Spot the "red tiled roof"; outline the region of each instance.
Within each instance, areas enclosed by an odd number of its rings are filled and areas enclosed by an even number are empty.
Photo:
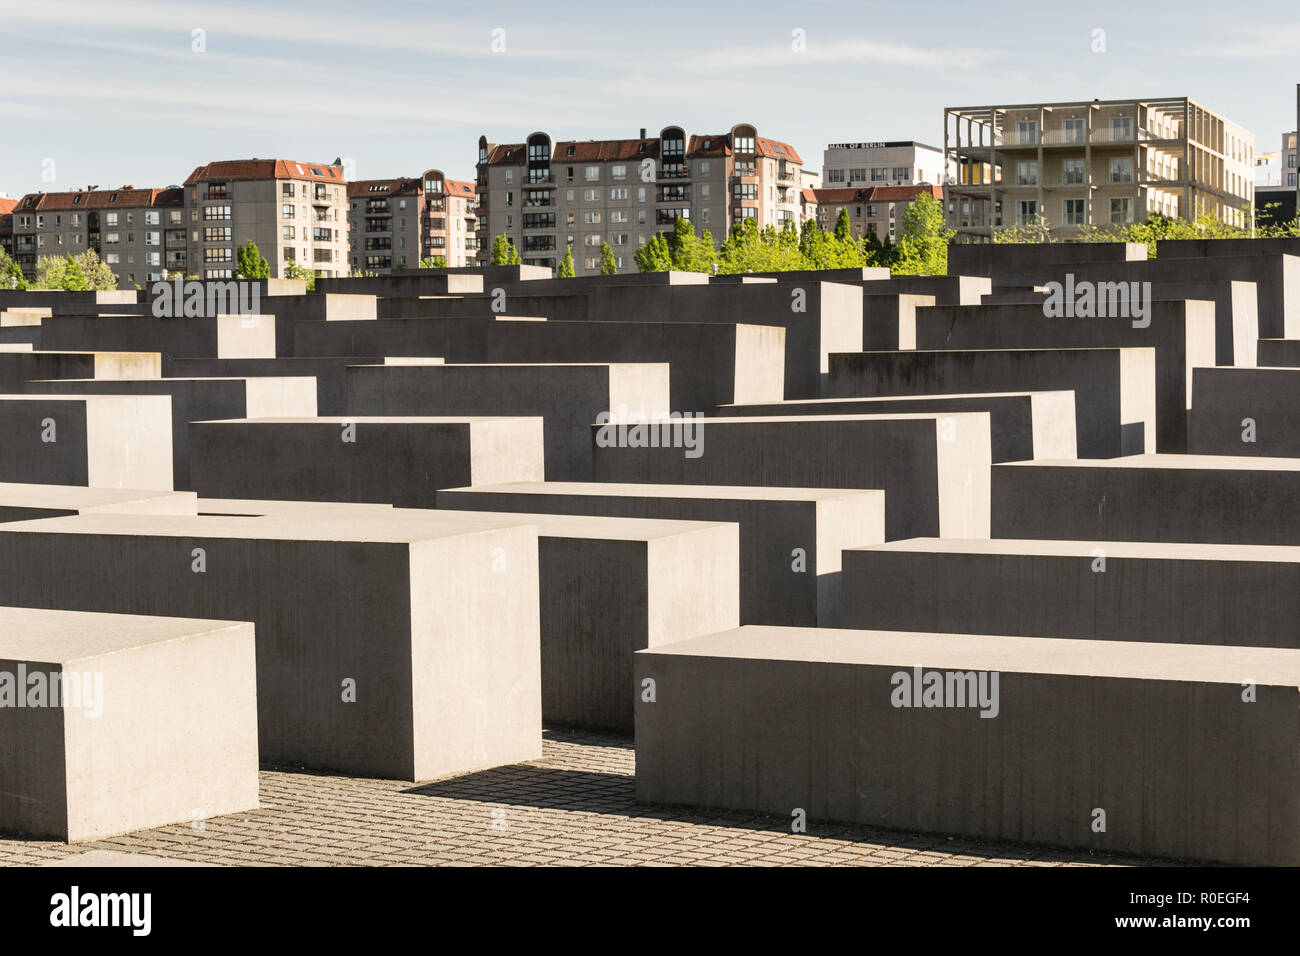
[[[692,157],[699,156],[723,156],[730,155],[729,134],[719,134],[717,135],[691,135],[687,147],[687,154]]]
[[[422,187],[419,178],[395,178],[393,179],[364,180],[352,181],[347,184],[347,194],[349,198],[402,195],[415,195],[420,193]]]
[[[765,157],[780,159],[787,159],[802,165],[802,160],[794,149],[788,144],[778,141],[757,137],[757,145],[758,154]]]
[[[857,188],[848,187],[808,189],[802,190],[806,199],[818,203],[879,202],[905,200],[910,201],[923,192],[928,192],[938,199],[942,199],[942,187],[927,185],[909,185],[907,186],[885,186]]]
[[[465,197],[471,197],[475,195],[476,189],[475,184],[471,182],[444,179],[444,191],[449,194]]]
[[[19,201],[15,211],[28,212],[76,211],[83,209],[106,209],[126,207],[153,207],[180,206],[183,202],[183,191],[179,188],[163,189],[105,189],[101,190],[27,194]]]
[[[0,198],[0,213],[6,213],[11,212],[20,200],[7,198]]]
[[[801,194],[803,201],[808,202],[817,203],[818,199],[815,190],[811,188],[801,188]]]
[[[633,160],[659,156],[659,140],[648,138],[643,139],[578,141],[553,142],[550,160],[554,163],[575,162],[597,162],[623,160]],[[489,156],[488,165],[519,164],[526,161],[527,151],[525,144],[511,144],[496,147]]]
[[[201,181],[216,181],[221,182],[254,180],[289,179],[341,184],[345,182],[342,166],[319,163],[305,163],[276,159],[215,161],[196,168],[184,182],[188,186]]]

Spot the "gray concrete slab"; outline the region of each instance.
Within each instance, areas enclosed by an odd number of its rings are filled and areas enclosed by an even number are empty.
[[[0,603],[19,606],[243,620],[256,624],[258,741],[262,765],[322,768],[365,776],[420,780],[537,758],[541,751],[537,557],[536,527],[452,512],[436,512],[418,522],[366,516],[187,517],[95,514],[0,525]]]
[[[836,626],[840,618],[840,555],[844,548],[884,541],[885,528],[885,494],[879,490],[853,491],[822,489],[660,484],[540,482],[518,483],[440,490],[436,498],[439,509],[591,515],[733,523],[739,525],[740,622]]]
[[[1171,643],[1300,648],[1300,547],[1108,541],[1056,541],[994,538],[978,540],[921,538],[847,550],[843,556],[844,627]]]
[[[594,428],[594,473],[597,481],[856,489],[877,489],[885,491],[886,535],[890,539],[928,534],[977,538],[988,534],[988,475],[992,455],[988,413],[898,414],[888,415],[702,418],[670,430],[668,446],[639,447],[639,439],[629,430],[626,442],[612,428],[605,440],[616,444],[601,448],[602,434]],[[688,437],[699,454],[689,458]]]
[[[882,397],[872,398],[837,398],[718,406],[718,417],[791,416],[950,412],[987,412],[990,416],[992,462],[1044,459],[1076,458],[1074,392],[1069,390],[1028,392],[976,393],[961,395]]]
[[[258,808],[257,689],[252,623],[0,607],[0,829],[32,836],[74,842]]]
[[[1290,865],[1300,862],[1300,759],[1295,699],[1300,691],[1300,650],[853,630],[750,627],[637,652],[636,791],[640,802],[744,810],[817,824],[840,821],[897,829],[1227,863]],[[1244,702],[1243,680],[1251,682],[1252,702]]]
[[[105,488],[50,484],[0,483],[0,522],[6,522],[81,514],[100,513],[161,514],[192,515],[197,514],[198,500],[193,492]]]
[[[190,423],[190,472],[195,491],[204,498],[252,498],[349,502],[376,502],[408,507],[433,507],[437,488],[544,479],[542,419],[535,417],[359,417],[265,418]]]
[[[0,348],[0,390],[8,392],[20,391],[26,381],[68,378],[153,379],[161,377],[161,356],[155,352],[33,351],[29,349],[11,351]]]
[[[1255,368],[1196,368],[1193,377],[1193,405],[1189,415],[1189,454],[1280,457],[1300,457],[1300,368]]]
[[[832,397],[962,394],[972,392],[1025,391],[1071,389],[1075,395],[1077,453],[1082,457],[1104,458],[1155,450],[1155,353],[1153,348],[1045,349],[879,352],[833,355],[830,360]]]
[[[614,364],[353,366],[346,370],[347,409],[350,414],[368,416],[451,415],[541,416],[543,422],[546,480],[585,481],[592,478],[590,427],[600,414],[635,415],[667,414],[671,409],[668,363],[620,363]]]
[[[997,464],[992,468],[992,536],[1002,538],[1115,541],[1196,542],[1227,544],[1300,545],[1300,459],[1186,455],[1142,455],[1115,459]]]
[[[1191,369],[1197,366],[1213,366],[1215,362],[1215,304],[1201,300],[1147,302],[1148,315],[1142,320],[1126,317],[1089,318],[1045,316],[1043,307],[1035,304],[927,308],[917,312],[917,348],[929,350],[1044,348],[1153,347],[1155,352],[1156,451],[1176,453],[1187,451],[1187,416],[1191,403]],[[1143,327],[1135,327],[1135,322],[1146,323]]]
[[[29,394],[165,395],[171,399],[171,446],[173,458],[173,488],[190,489],[189,458],[189,422],[202,420],[283,416],[294,417],[314,417],[317,413],[317,386],[314,377],[267,376],[232,378],[173,378],[130,380],[88,379],[83,380],[67,379],[24,383],[23,392]]]
[[[173,491],[173,465],[170,397],[155,395],[83,395],[61,394],[39,395],[0,395],[0,446],[6,450],[0,457],[0,481],[25,483],[85,485],[91,487]]]

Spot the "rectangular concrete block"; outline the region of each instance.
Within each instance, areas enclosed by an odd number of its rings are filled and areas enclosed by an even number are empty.
[[[595,429],[594,473],[597,481],[884,490],[887,539],[930,534],[977,538],[988,535],[988,476],[992,456],[988,413],[900,414],[893,415],[811,416],[799,418],[704,418],[670,430],[672,446],[642,447],[632,431],[624,438],[612,426],[606,435]],[[697,457],[687,457],[686,437],[690,435]]]
[[[994,634],[1169,643],[1300,648],[1300,547],[1106,541],[1058,541],[993,538],[980,540],[918,538],[845,551],[843,558],[844,626],[857,628]]]
[[[166,396],[49,394],[45,395],[0,395],[0,446],[6,450],[0,457],[0,481],[23,483],[85,485],[90,487],[159,490],[173,490],[171,400]]]
[[[106,513],[193,515],[197,513],[198,499],[192,492],[105,488],[50,484],[0,483],[0,522],[16,521],[81,514]]]
[[[1300,368],[1196,368],[1193,374],[1193,403],[1189,415],[1189,453],[1197,455],[1300,457]]]
[[[539,481],[544,479],[542,420],[536,417],[359,417],[351,418],[264,418],[190,423],[190,472],[193,489],[202,497],[386,503],[406,507],[433,507],[437,488],[516,481]]]
[[[750,627],[637,652],[637,681],[653,681],[654,694],[636,696],[637,798],[641,802],[769,814],[787,821],[800,809],[810,826],[838,821],[899,830],[1085,848],[1102,852],[1248,864],[1297,865],[1300,854],[1300,650],[853,630]],[[1254,681],[1255,702],[1242,703],[1242,679]]]
[[[262,765],[320,768],[366,776],[421,780],[540,757],[540,691],[536,529],[531,525],[494,521],[467,514],[436,512],[418,522],[366,516],[182,517],[95,514],[0,525],[0,603],[21,606],[243,620],[256,624],[258,735]]]
[[[347,415],[344,380],[346,368],[351,365],[366,365],[385,364],[385,358],[378,356],[311,358],[287,357],[272,359],[176,359],[171,364],[171,375],[177,378],[211,378],[298,377],[309,376],[316,379],[317,394],[315,415]]]
[[[718,417],[842,415],[949,412],[987,412],[990,417],[992,462],[1076,457],[1074,393],[1068,390],[992,393],[958,395],[882,397],[876,398],[838,398],[720,406],[717,410]]]
[[[317,413],[317,386],[313,377],[268,376],[241,378],[167,378],[147,380],[111,380],[103,379],[38,381],[25,383],[23,391],[30,394],[163,395],[171,400],[171,444],[173,456],[173,488],[190,489],[189,460],[189,422],[215,419],[277,417],[314,417]]]
[[[248,623],[0,607],[0,830],[68,842],[97,839],[137,830],[214,817],[258,808],[257,699],[253,625]]]
[[[364,416],[454,415],[539,416],[543,419],[546,480],[583,481],[592,479],[590,427],[602,412],[616,416],[664,414],[670,411],[669,366],[665,363],[490,365],[454,365],[436,364],[355,366],[346,370],[347,413]]]
[[[449,363],[669,363],[673,410],[680,412],[705,412],[721,402],[778,400],[784,397],[785,329],[769,326],[723,323],[546,321],[460,317],[456,318],[381,320],[374,322],[300,323],[297,330],[297,354],[304,356],[371,355],[439,356]]]
[[[992,537],[1111,541],[1194,542],[1233,544],[1300,545],[1300,459],[1186,455],[1143,455],[1109,460],[1009,463],[992,466]]]
[[[917,316],[917,347],[921,349],[968,349],[1150,347],[1155,348],[1156,451],[1177,453],[1186,451],[1186,414],[1191,405],[1191,371],[1193,367],[1215,365],[1215,309],[1212,302],[1200,300],[1146,302],[1147,314],[1144,318],[1047,316],[1041,304],[959,307],[938,307],[920,310]]]
[[[479,516],[500,521],[520,521],[537,526],[540,615],[542,719],[546,723],[628,732],[633,730],[633,652],[739,625],[739,526],[709,522],[540,514],[483,513]],[[424,511],[396,509],[393,517],[418,522],[428,517]]]
[[[803,488],[777,488],[658,484],[538,482],[439,490],[436,501],[440,509],[606,516],[734,523],[739,526],[740,622],[837,626],[840,619],[840,554],[845,548],[884,541],[885,495],[880,490],[846,491]]]
[[[42,322],[42,346],[48,349],[90,349],[106,351],[143,351],[156,350],[161,353],[164,373],[171,374],[170,361],[182,357],[219,358],[275,358],[277,337],[276,316],[264,314],[221,314],[199,317],[112,316],[90,315],[52,317]]]
[[[960,394],[975,392],[1024,391],[1071,389],[1075,394],[1077,454],[1085,458],[1106,458],[1155,450],[1155,354],[1152,348],[1120,348],[1112,349],[1038,349],[875,352],[831,356],[831,395],[837,397]]]
[[[934,295],[926,295],[865,293],[863,297],[863,331],[861,351],[884,351],[916,348],[916,312],[918,308],[931,307],[937,303]]]
[[[95,378],[118,379],[155,379],[161,376],[161,355],[156,352],[123,352],[31,351],[10,352],[0,348],[0,390],[11,392],[20,391],[26,381],[70,378],[77,379]]]

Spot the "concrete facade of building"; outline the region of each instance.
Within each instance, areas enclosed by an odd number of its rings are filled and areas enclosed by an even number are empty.
[[[119,289],[161,278],[164,270],[183,271],[187,266],[187,247],[181,188],[137,189],[129,186],[118,189],[98,189],[53,193],[35,193],[24,196],[13,209],[13,256],[28,279],[35,277],[37,260],[47,256],[79,255],[92,249],[117,275]]]
[[[196,168],[184,182],[184,221],[189,230],[188,271],[204,279],[233,277],[238,246],[251,239],[269,263],[271,278],[281,278],[289,262],[296,262],[323,277],[347,276],[349,267],[347,186],[342,164],[315,164],[275,159],[218,161]]]
[[[1143,100],[1134,99],[949,108],[945,110],[945,156],[957,169],[946,188],[948,221],[961,241],[989,241],[999,228],[1046,223],[1059,237],[1068,238],[1084,225],[1109,225],[1144,221],[1153,213],[1192,219],[1211,214],[1233,224],[1250,228],[1254,189],[1254,135],[1186,97]]]
[[[447,179],[440,170],[428,170],[419,178],[356,181],[348,184],[349,209],[350,265],[353,272],[386,274],[395,269],[416,268],[423,259],[442,257],[449,268],[473,265],[477,242],[476,190],[473,183]]]
[[[831,144],[823,152],[822,187],[837,188],[914,185],[921,184],[942,185],[945,180],[944,150],[913,141],[887,141]]]
[[[636,272],[635,251],[658,233],[671,231],[678,217],[690,220],[698,233],[708,230],[718,244],[742,219],[753,218],[759,227],[801,221],[801,159],[790,145],[758,136],[755,127],[743,123],[720,135],[689,135],[680,127],[665,127],[658,136],[621,140],[555,142],[546,132],[533,132],[523,144],[498,145],[480,137],[476,185],[479,197],[478,263],[489,263],[494,237],[505,234],[517,249],[523,263],[555,267],[571,245],[576,276],[599,274],[602,243],[610,244],[619,273]]]
[[[812,219],[825,231],[833,231],[841,210],[848,210],[851,234],[857,239],[872,231],[883,242],[886,238],[896,242],[906,208],[919,195],[927,192],[942,203],[943,189],[937,185],[904,185],[884,187],[804,189],[802,193],[804,220]]]

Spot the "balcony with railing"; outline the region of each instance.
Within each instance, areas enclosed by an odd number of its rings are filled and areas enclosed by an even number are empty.
[[[388,199],[367,199],[365,212],[368,214],[377,214],[390,212],[390,207]]]
[[[553,173],[548,170],[529,170],[526,178],[523,184],[529,186],[552,186],[556,185],[556,180]]]
[[[688,163],[665,163],[660,166],[656,177],[661,180],[670,179],[689,179],[691,175]]]
[[[797,167],[783,160],[778,164],[777,181],[784,183],[794,183],[798,176]]]

